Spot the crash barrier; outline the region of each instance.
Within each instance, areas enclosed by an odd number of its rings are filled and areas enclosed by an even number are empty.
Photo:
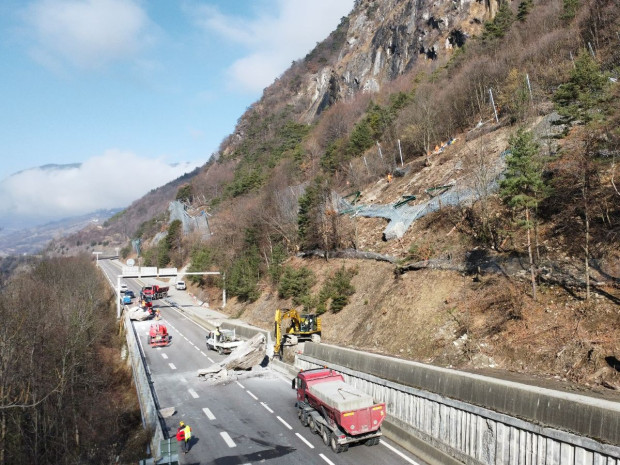
[[[342,372],[349,383],[370,394],[378,401],[386,402],[389,419],[401,429],[465,464],[542,465],[620,465],[620,403],[593,397],[559,391],[412,362],[321,344],[306,343],[303,354],[296,356],[296,367],[302,369],[327,366]]]
[[[267,345],[271,345],[271,333],[268,331],[252,327],[245,325],[235,323],[229,320],[222,322],[221,329],[234,329],[237,336],[244,339],[250,339],[259,333],[263,334],[265,337],[265,341],[267,341]]]
[[[164,439],[164,436],[159,417],[155,397],[150,380],[150,376],[146,369],[146,361],[133,324],[125,312],[124,321],[129,360],[132,368],[133,377],[140,405],[143,423],[143,427],[147,430],[152,432],[151,445],[151,454],[155,461],[162,457],[161,443]]]

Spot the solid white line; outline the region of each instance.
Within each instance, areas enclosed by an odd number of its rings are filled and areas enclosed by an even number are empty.
[[[281,422],[290,430],[294,429],[284,420],[279,416],[277,416],[277,419]]]
[[[275,412],[267,406],[264,402],[260,402],[261,405],[269,412],[273,414]]]
[[[314,449],[314,446],[308,441],[299,433],[295,433],[297,437],[299,437],[309,448]]]
[[[220,432],[220,434],[226,443],[230,448],[232,448],[236,447],[236,445],[234,441],[232,439],[227,432]]]
[[[236,381],[236,384],[242,388],[242,389],[246,389],[244,387],[240,382]]]
[[[321,453],[319,455],[324,461],[330,465],[335,465],[332,461],[328,459],[325,455]]]
[[[192,389],[188,389],[188,391],[192,396],[194,398],[199,398],[199,395]]]
[[[411,459],[404,454],[382,440],[380,443],[402,458],[409,463],[413,465],[419,465],[419,463]]]
[[[250,395],[254,400],[258,400],[258,399],[253,393],[248,390],[245,391],[249,394],[247,395]]]
[[[204,408],[202,409],[205,414],[209,420],[215,420],[216,417],[213,414],[210,410],[209,408]]]
[[[164,359],[168,359],[168,355],[166,353],[162,353],[162,356]]]
[[[173,370],[177,369],[176,368],[176,367],[173,363],[169,363],[170,368]]]

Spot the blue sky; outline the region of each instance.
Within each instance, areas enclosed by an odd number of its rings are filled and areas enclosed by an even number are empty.
[[[8,225],[7,217],[35,218],[40,222],[103,208],[124,207],[147,192],[206,162],[225,136],[232,132],[239,117],[274,79],[328,35],[353,6],[352,0],[55,0],[1,0],[0,5],[0,101],[0,227]],[[39,165],[83,163],[81,167],[59,170],[38,170]]]

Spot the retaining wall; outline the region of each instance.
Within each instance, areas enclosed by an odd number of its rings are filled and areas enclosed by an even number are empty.
[[[475,465],[620,465],[620,403],[597,398],[543,388],[487,377],[321,344],[306,343],[303,355],[297,355],[296,367],[305,369],[326,365],[342,372],[350,383],[386,403],[390,420],[404,430],[463,463]]]

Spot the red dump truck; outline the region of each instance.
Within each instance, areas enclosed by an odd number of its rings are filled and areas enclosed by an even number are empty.
[[[156,285],[150,285],[148,286],[143,286],[140,292],[140,296],[141,300],[149,299],[154,300],[161,299],[167,297],[169,289],[169,286],[163,287]]]
[[[296,405],[301,423],[305,426],[309,426],[312,432],[321,435],[324,442],[336,453],[345,452],[351,443],[363,443],[368,446],[379,444],[381,433],[380,427],[386,415],[385,403],[375,403],[371,396],[346,383],[342,375],[334,370],[326,368],[318,368],[300,372],[293,380],[292,387],[297,393],[297,400]]]

